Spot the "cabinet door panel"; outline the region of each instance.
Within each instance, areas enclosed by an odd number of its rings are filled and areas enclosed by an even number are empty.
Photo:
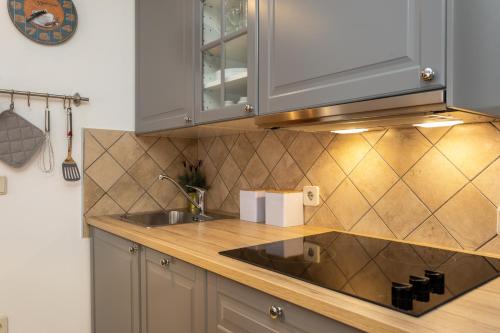
[[[260,113],[270,113],[324,105],[335,104],[406,92],[437,88],[444,86],[445,26],[445,0],[377,0],[373,1],[351,0],[265,0],[260,3],[260,73]],[[437,73],[435,80],[428,82],[420,80],[420,72],[423,67],[432,67]]]
[[[205,331],[205,313],[204,284],[205,274],[203,270],[172,258],[168,256],[146,248],[143,255],[142,281],[143,321],[143,333],[166,333],[170,332],[183,333],[200,333]],[[169,260],[170,264],[163,266],[161,264],[162,260]]]
[[[187,126],[192,124],[186,122],[185,117],[193,117],[194,106],[193,47],[194,2],[183,0],[137,0],[137,14],[136,61],[137,65],[136,80],[136,131],[141,132],[147,132]]]
[[[93,300],[93,333],[139,333],[140,328],[139,269],[139,254],[129,252],[129,247],[135,247],[134,243],[93,228],[92,248]]]

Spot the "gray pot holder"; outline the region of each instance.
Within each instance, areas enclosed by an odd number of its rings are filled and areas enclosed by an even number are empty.
[[[40,129],[33,125],[25,119],[13,112],[12,108],[8,110],[0,113],[0,160],[15,168],[19,168],[25,165],[37,152],[43,143],[45,138],[44,134]]]

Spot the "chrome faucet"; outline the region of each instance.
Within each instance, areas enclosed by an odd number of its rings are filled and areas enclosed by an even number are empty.
[[[196,187],[197,186],[186,185],[187,188],[190,188],[195,190],[197,194],[197,200],[192,199],[191,197],[177,181],[167,175],[163,174],[162,174],[160,175],[159,176],[159,180],[167,180],[173,183],[188,200],[200,211],[200,215],[205,216],[205,194],[207,190],[202,188]]]

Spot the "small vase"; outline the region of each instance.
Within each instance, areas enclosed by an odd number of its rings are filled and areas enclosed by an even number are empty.
[[[191,214],[195,215],[199,214],[199,209],[194,205],[190,202],[189,203],[189,210]],[[189,193],[189,197],[190,196],[192,200],[196,202],[198,200],[198,196],[196,192],[191,192],[193,193]]]

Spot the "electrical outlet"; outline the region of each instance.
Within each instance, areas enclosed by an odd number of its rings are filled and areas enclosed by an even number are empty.
[[[320,190],[319,186],[304,186],[303,189],[303,201],[305,206],[318,206],[320,203]]]
[[[7,194],[7,178],[4,176],[0,176],[0,195],[4,195]],[[0,333],[2,333],[1,330]]]
[[[2,315],[0,315],[0,333],[8,333],[8,324],[7,317]]]

